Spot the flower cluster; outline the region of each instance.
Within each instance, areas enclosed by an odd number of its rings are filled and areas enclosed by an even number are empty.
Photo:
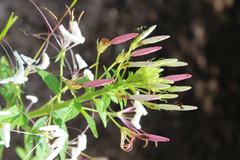
[[[97,47],[96,62],[90,66],[79,54],[74,52],[73,48],[83,44],[87,39],[83,35],[80,28],[79,21],[74,19],[73,6],[77,1],[75,0],[57,24],[55,27],[51,25],[39,7],[33,2],[34,5],[43,17],[50,31],[45,38],[44,36],[37,37],[45,40],[34,57],[35,58],[13,51],[11,57],[15,57],[15,68],[11,59],[4,56],[0,57],[0,94],[4,99],[6,106],[0,108],[0,145],[7,148],[11,146],[11,132],[16,132],[24,134],[24,147],[17,147],[16,151],[20,159],[29,159],[38,160],[42,159],[53,160],[58,158],[72,160],[92,158],[84,152],[87,148],[87,132],[90,130],[96,139],[102,133],[98,131],[95,119],[97,113],[106,128],[110,122],[114,124],[119,128],[121,136],[120,145],[123,150],[128,152],[134,147],[134,143],[137,139],[145,142],[145,146],[150,142],[169,142],[169,138],[148,133],[142,130],[141,119],[150,117],[148,110],[157,110],[188,111],[197,109],[197,107],[189,105],[183,105],[169,104],[167,100],[177,98],[179,93],[191,89],[191,86],[178,86],[177,82],[191,78],[191,74],[178,74],[165,76],[164,67],[182,67],[188,64],[173,58],[159,59],[155,58],[151,60],[143,61],[136,61],[134,57],[149,56],[153,53],[158,54],[162,47],[158,45],[152,46],[169,38],[170,36],[164,35],[148,37],[156,28],[156,24],[141,32],[134,32],[121,35],[111,39],[105,38],[97,40]],[[25,84],[28,83],[30,74],[37,74],[41,79],[44,86],[45,84],[52,93],[51,98],[43,105],[37,107],[38,103],[38,96],[24,90]],[[99,63],[101,57],[108,52],[108,47],[113,47],[120,44],[130,47],[121,51],[117,56],[114,62],[108,67]],[[87,121],[87,126],[77,129],[79,132],[77,137],[72,139],[71,128],[66,123],[80,116]],[[59,72],[52,73],[49,69],[52,65],[52,61],[59,65]],[[15,21],[15,17],[10,17],[8,25],[1,31],[5,33]],[[67,27],[61,22],[69,13],[70,19]],[[3,39],[5,35],[0,40],[3,48],[5,43],[9,46],[7,42]],[[64,97],[66,92],[70,93],[71,97],[66,100]],[[52,54],[49,49],[50,45],[57,51]],[[67,71],[67,67],[71,75],[66,77]]]

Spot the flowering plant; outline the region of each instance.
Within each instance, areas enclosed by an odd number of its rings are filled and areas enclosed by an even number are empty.
[[[52,160],[58,158],[63,160],[68,159],[74,160],[83,158],[93,159],[84,152],[87,146],[87,131],[90,130],[96,139],[99,134],[95,117],[99,116],[104,126],[107,127],[109,123],[115,124],[119,129],[121,135],[120,146],[124,151],[131,151],[134,143],[137,139],[147,142],[166,142],[170,140],[166,137],[150,134],[142,130],[140,121],[143,116],[147,116],[150,109],[155,110],[186,111],[198,109],[197,107],[189,105],[183,105],[169,104],[168,100],[177,98],[179,92],[183,92],[192,88],[188,86],[178,86],[176,82],[191,78],[191,74],[180,74],[164,76],[164,67],[179,67],[186,66],[187,63],[179,61],[174,58],[168,58],[156,59],[145,61],[136,61],[134,57],[140,57],[160,50],[161,46],[148,47],[147,45],[157,43],[169,38],[167,35],[150,37],[149,36],[157,26],[154,25],[145,30],[140,32],[124,34],[112,39],[108,39],[104,38],[97,40],[97,47],[96,62],[89,66],[87,62],[82,58],[80,54],[74,52],[73,48],[84,43],[86,39],[82,33],[79,24],[81,15],[77,21],[74,16],[73,8],[77,0],[74,0],[67,10],[63,17],[59,20],[49,11],[56,22],[55,26],[49,23],[47,19],[39,7],[32,1],[33,4],[43,17],[50,31],[48,34],[38,34],[37,38],[45,40],[33,58],[29,56],[22,54],[13,49],[4,38],[10,28],[18,18],[12,13],[5,27],[0,34],[1,45],[6,52],[7,56],[0,57],[0,93],[5,105],[0,108],[0,146],[2,150],[11,146],[11,135],[15,132],[24,134],[24,147],[16,147],[16,151],[19,157],[24,160],[29,159],[38,160],[43,159]],[[42,106],[32,108],[37,104],[38,100],[37,96],[24,92],[25,83],[28,83],[30,74],[37,74],[52,93],[54,95]],[[129,47],[120,52],[113,63],[108,67],[99,64],[99,60],[109,48],[126,42],[131,42]],[[80,116],[86,120],[87,124],[86,128],[75,138],[71,139],[70,132],[66,123]],[[49,67],[54,63],[59,65],[59,73],[55,74],[49,71]],[[68,25],[63,25],[63,20],[67,15],[71,15]],[[50,45],[57,51],[54,53],[48,53]],[[70,77],[66,76],[66,67],[72,75]],[[11,49],[12,53],[6,51],[5,44]],[[66,93],[72,96],[67,99],[63,98]],[[103,73],[99,72],[100,66],[104,71]],[[12,62],[13,56],[15,60],[15,67]],[[71,60],[67,59],[67,55],[71,55]],[[26,99],[30,102],[25,104]]]

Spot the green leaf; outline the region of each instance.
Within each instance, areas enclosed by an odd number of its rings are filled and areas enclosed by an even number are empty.
[[[48,88],[54,92],[56,94],[60,92],[60,83],[58,79],[52,74],[46,71],[40,70],[37,71],[37,72],[40,76],[44,82],[48,87]]]
[[[9,30],[16,21],[18,17],[13,13],[12,13],[9,18],[5,26],[1,32],[0,35],[0,41],[4,38]]]
[[[49,154],[50,149],[47,141],[45,137],[42,137],[37,140],[36,141],[36,146],[37,144],[36,151],[36,156],[33,158],[31,159],[38,160],[43,160],[47,158]]]
[[[25,159],[26,153],[24,149],[20,147],[16,147],[16,152],[20,159],[23,160]]]
[[[8,111],[11,113],[8,115],[0,116],[0,122],[3,122],[1,123],[6,122],[10,122],[18,116],[19,116],[19,112],[17,106],[14,106],[6,110],[3,111]]]
[[[77,102],[73,100],[68,107],[67,105],[66,107],[56,111],[56,114],[60,117],[62,117],[62,119],[65,123],[66,122],[76,117],[76,115],[77,117],[80,111],[79,110],[79,103],[77,103]]]
[[[103,99],[94,99],[94,103],[98,112],[99,115],[103,123],[105,128],[107,127],[107,106],[108,108],[110,104],[110,100],[111,101],[109,96],[105,95],[101,98]]]
[[[32,128],[31,132],[36,132],[40,129],[39,128],[44,126],[48,124],[47,123],[48,118],[49,117],[46,116],[42,117],[35,122],[33,127]]]
[[[84,117],[86,120],[95,138],[98,138],[98,134],[96,124],[93,118],[83,109],[81,109],[81,112]]]

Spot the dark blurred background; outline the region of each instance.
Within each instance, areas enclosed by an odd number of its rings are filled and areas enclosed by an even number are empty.
[[[171,39],[160,43],[165,48],[154,56],[163,57],[175,57],[190,64],[184,69],[175,69],[174,73],[182,73],[186,72],[192,74],[193,78],[184,83],[192,85],[194,89],[184,94],[176,101],[199,106],[199,110],[191,112],[150,112],[149,116],[143,118],[143,129],[149,132],[169,137],[172,140],[168,143],[160,143],[156,149],[153,143],[149,144],[147,148],[142,148],[143,143],[138,142],[130,153],[123,152],[119,147],[120,137],[117,129],[111,124],[107,129],[103,129],[101,122],[99,122],[99,130],[101,129],[100,139],[96,140],[89,136],[90,142],[86,152],[94,156],[105,156],[112,160],[216,160],[236,160],[240,159],[240,124],[239,126],[240,100],[239,88],[240,68],[239,57],[240,51],[240,0],[234,0],[124,0],[80,0],[76,6],[77,14],[84,9],[85,13],[80,24],[84,36],[86,37],[86,43],[76,49],[86,60],[89,64],[94,63],[96,52],[95,44],[98,37],[106,37],[111,38],[121,34],[134,31],[134,29],[140,26],[150,26],[155,24],[159,25],[152,35],[167,34],[171,35]],[[43,20],[31,3],[27,0],[0,0],[0,26],[2,27],[8,16],[13,10],[20,17],[15,26],[8,35],[7,39],[14,48],[21,52],[30,54],[36,52],[37,48],[40,44],[40,41],[33,38],[24,36],[22,29],[30,33],[41,32],[46,32],[46,26]],[[38,4],[51,10],[59,17],[65,12],[65,4],[69,4],[71,0],[39,0]],[[31,82],[27,85],[26,93],[39,95],[41,103],[46,102],[47,91],[43,90],[39,84]],[[108,65],[111,63],[119,48],[115,47],[107,52],[114,52],[114,57],[109,53],[103,56],[100,63]],[[9,149],[6,155],[7,159],[17,159],[13,153]],[[71,125],[78,124],[77,121],[71,123]],[[18,143],[20,144],[20,139],[16,141]],[[172,70],[168,72],[173,74]]]

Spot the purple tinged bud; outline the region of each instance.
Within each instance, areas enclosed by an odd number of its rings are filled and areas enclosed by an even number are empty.
[[[166,142],[170,141],[170,139],[165,137],[152,134],[142,133],[144,134],[140,134],[137,136],[143,137],[147,140],[149,141],[158,142]]]
[[[190,78],[193,76],[190,74],[175,74],[177,75],[172,75],[164,77],[164,79],[171,80],[175,82],[185,80]]]
[[[130,33],[122,35],[121,35],[117,37],[115,37],[115,38],[111,40],[111,44],[118,45],[116,44],[120,44],[130,40],[138,36],[140,34],[136,33]]]
[[[104,86],[105,85],[110,84],[114,81],[111,79],[99,79],[101,80],[88,81],[90,82],[83,83],[83,87],[97,87]]]
[[[137,50],[133,52],[132,51],[132,55],[131,53],[132,57],[136,57],[146,55],[160,50],[162,47],[158,46],[154,47],[150,47],[142,49]]]

